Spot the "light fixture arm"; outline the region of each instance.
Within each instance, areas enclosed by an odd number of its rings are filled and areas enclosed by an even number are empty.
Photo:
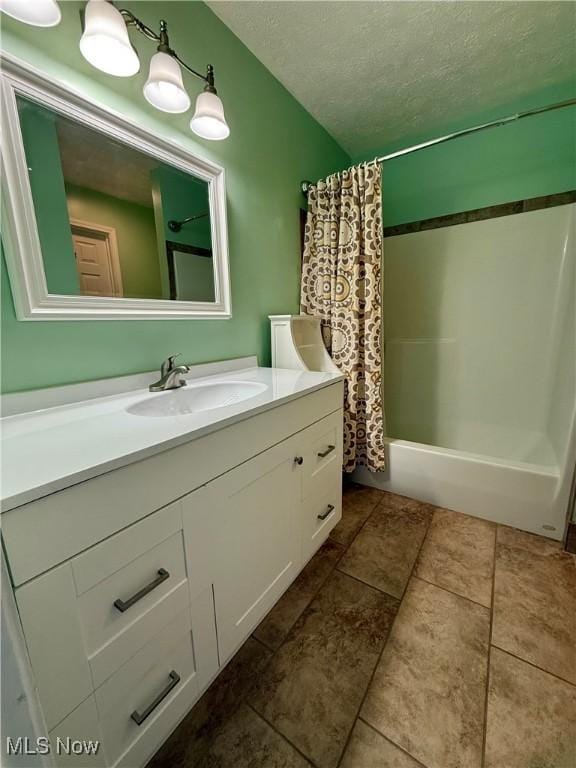
[[[118,9],[125,21],[127,26],[134,26],[138,31],[149,39],[159,43],[160,41],[160,36],[156,34],[153,30],[146,25],[130,11],[122,8],[123,9]]]
[[[206,83],[205,90],[215,93],[213,67],[210,65],[207,66],[207,76],[203,75],[184,62],[170,46],[167,29],[167,25],[165,20],[160,20],[160,33],[157,34],[127,9],[123,8],[119,10],[123,17],[127,26],[132,26],[139,32],[147,38],[158,43],[158,50],[171,56],[192,75]]]
[[[169,52],[176,60],[183,67],[191,74],[200,79],[206,84],[204,90],[209,90],[216,94],[216,90],[214,86],[214,71],[212,65],[207,65],[207,75],[205,76],[201,74],[192,68],[183,61],[180,58],[174,51]]]

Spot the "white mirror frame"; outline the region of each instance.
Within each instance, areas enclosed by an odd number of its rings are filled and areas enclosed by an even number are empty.
[[[231,306],[227,235],[225,174],[223,168],[212,162],[193,155],[177,144],[157,136],[112,110],[91,102],[78,93],[46,76],[18,59],[1,54],[1,107],[2,111],[0,145],[1,156],[2,236],[17,317],[21,320],[37,320],[202,319],[227,319],[231,317]],[[200,302],[61,295],[48,293],[34,206],[29,180],[16,99],[17,95],[26,97],[63,115],[201,179],[208,182],[215,289],[215,302]]]

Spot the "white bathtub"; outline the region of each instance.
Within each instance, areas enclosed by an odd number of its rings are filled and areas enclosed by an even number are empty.
[[[386,438],[388,465],[385,472],[373,474],[363,467],[356,470],[353,477],[356,482],[414,498],[440,506],[559,540],[564,536],[569,490],[569,478],[555,467],[512,461],[390,438]]]

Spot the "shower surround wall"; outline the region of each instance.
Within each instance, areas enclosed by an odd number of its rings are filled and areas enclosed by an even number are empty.
[[[386,238],[386,277],[384,295],[386,354],[385,377],[387,433],[393,437],[521,462],[556,467],[566,451],[568,405],[574,402],[574,354],[569,354],[569,330],[573,327],[574,253],[566,244],[575,206],[565,205],[536,211]]]
[[[563,536],[571,463],[574,459],[574,429],[576,394],[575,304],[576,240],[576,203],[390,237],[385,240],[384,320],[385,324],[385,382],[389,470],[379,477],[360,473],[359,479],[397,492],[557,538]]]

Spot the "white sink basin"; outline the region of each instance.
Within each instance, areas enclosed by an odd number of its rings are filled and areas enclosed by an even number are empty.
[[[245,400],[255,397],[268,389],[267,385],[258,382],[232,381],[191,385],[181,389],[153,395],[126,408],[127,412],[134,415],[150,417],[167,417],[192,414],[233,405]]]

